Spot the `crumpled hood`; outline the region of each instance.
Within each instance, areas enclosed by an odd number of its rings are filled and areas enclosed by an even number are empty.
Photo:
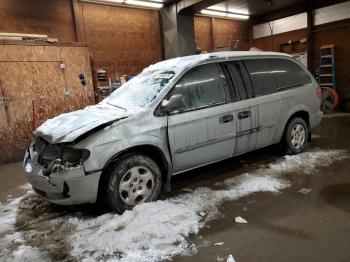
[[[72,142],[78,137],[95,128],[104,124],[113,122],[122,118],[128,117],[127,111],[120,108],[113,107],[109,107],[105,105],[96,105],[92,106],[89,106],[84,109],[68,113],[62,114],[52,119],[48,120],[38,128],[35,130],[34,134],[43,138],[50,143],[54,144],[68,142]]]

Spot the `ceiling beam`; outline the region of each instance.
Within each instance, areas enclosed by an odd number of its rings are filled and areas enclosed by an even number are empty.
[[[210,6],[223,2],[223,0],[184,0],[177,2],[177,9],[179,14],[182,15],[194,15],[204,9]]]
[[[309,10],[310,4],[311,1],[305,1],[304,3],[295,5],[279,10],[264,15],[258,16],[260,15],[254,16],[252,17],[253,25],[254,25],[283,18],[301,13],[306,12]],[[320,8],[339,3],[348,1],[346,0],[317,0],[319,1],[315,1],[314,7],[315,9]]]

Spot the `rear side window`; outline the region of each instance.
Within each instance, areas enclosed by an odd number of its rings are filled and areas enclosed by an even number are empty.
[[[285,59],[275,59],[266,59],[269,61],[271,68],[271,74],[273,77],[276,84],[276,89],[285,89],[303,85],[311,83],[311,78],[303,68],[296,63],[292,61]]]
[[[228,95],[228,89],[226,80],[224,74],[221,69],[218,65],[213,63],[199,66],[192,69],[186,73],[179,81],[176,85],[174,91],[173,89],[172,95],[176,94],[180,94],[184,96],[185,100],[186,107],[180,111],[187,110],[224,103]]]
[[[273,93],[276,91],[272,76],[270,73],[270,65],[266,59],[250,59],[244,61],[245,64],[251,79],[254,88],[255,94],[255,96],[261,96]]]

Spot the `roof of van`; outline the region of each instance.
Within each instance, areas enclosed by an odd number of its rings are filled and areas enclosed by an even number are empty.
[[[167,70],[171,70],[177,72],[181,71],[186,68],[200,63],[205,61],[225,59],[235,58],[242,57],[249,57],[270,56],[268,57],[275,56],[279,56],[292,57],[291,55],[283,53],[276,52],[254,51],[224,51],[220,52],[217,52],[187,56],[179,57],[162,61],[152,65],[145,69],[146,71],[151,70],[163,69]]]

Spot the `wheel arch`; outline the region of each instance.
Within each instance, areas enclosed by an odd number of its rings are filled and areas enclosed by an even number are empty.
[[[108,172],[112,165],[118,161],[131,154],[142,154],[147,156],[151,158],[157,163],[161,171],[163,183],[163,185],[167,191],[170,191],[170,179],[172,171],[172,166],[170,160],[167,158],[165,153],[158,147],[153,145],[146,144],[144,145],[139,145],[127,148],[119,152],[114,155],[107,161],[102,169],[102,172],[98,188],[99,195],[100,197],[101,190],[105,185]]]
[[[286,130],[288,125],[293,119],[298,117],[303,119],[306,123],[308,128],[308,140],[310,143],[311,139],[311,128],[310,115],[308,111],[303,109],[301,110],[296,111],[289,116],[285,124],[284,123],[284,127],[282,135],[280,141],[282,141],[285,135]]]

